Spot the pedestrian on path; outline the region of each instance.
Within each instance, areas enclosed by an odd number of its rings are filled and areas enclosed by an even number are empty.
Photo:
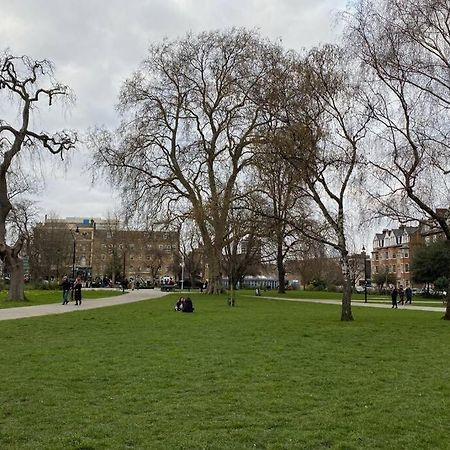
[[[392,308],[398,308],[397,301],[398,291],[395,285],[391,293],[392,304]]]
[[[404,305],[404,299],[405,293],[403,287],[403,285],[400,285],[398,292],[399,298],[399,303],[402,305]]]
[[[82,296],[81,292],[82,286],[81,278],[79,277],[77,277],[74,283],[73,288],[74,293],[75,305],[81,305],[82,301]]]
[[[68,298],[71,287],[71,284],[67,276],[64,276],[62,282],[60,286],[61,286],[63,293],[63,298],[62,305],[68,304]]]
[[[405,305],[406,304],[412,304],[412,299],[413,293],[411,287],[408,286],[405,291],[406,299]]]

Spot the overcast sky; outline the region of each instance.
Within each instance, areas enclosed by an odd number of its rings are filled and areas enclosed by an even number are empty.
[[[300,49],[337,40],[336,13],[345,6],[346,0],[92,0],[0,0],[0,51],[8,47],[13,54],[26,54],[35,59],[51,59],[56,67],[56,78],[71,87],[77,96],[76,104],[68,110],[55,110],[53,114],[41,113],[35,123],[48,131],[64,128],[76,129],[83,133],[89,128],[98,125],[114,128],[118,121],[115,106],[121,84],[141,62],[150,43],[182,36],[187,32],[230,28],[235,26],[259,29],[262,35],[274,39],[281,39],[286,48]],[[81,145],[68,167],[55,160],[46,174],[46,187],[39,197],[39,203],[43,214],[52,212],[59,216],[105,217],[118,203],[118,195],[103,181],[92,186],[90,176],[86,168],[90,150]]]

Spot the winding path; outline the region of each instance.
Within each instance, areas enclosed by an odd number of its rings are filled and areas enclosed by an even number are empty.
[[[265,296],[262,296],[259,298],[271,300],[288,301],[298,302],[313,303],[326,304],[337,305],[341,305],[341,300],[323,299],[313,299],[285,298]],[[445,307],[435,307],[429,306],[411,305],[398,305],[398,309],[438,312],[441,313],[445,312]],[[391,309],[391,304],[387,303],[365,303],[362,301],[352,300],[352,307],[363,307],[378,308]]]
[[[24,318],[67,313],[82,310],[86,310],[124,304],[137,302],[149,299],[159,298],[167,295],[167,292],[162,292],[158,289],[146,289],[144,290],[135,290],[119,296],[96,299],[91,299],[83,300],[81,305],[77,306],[72,302],[66,305],[60,303],[56,303],[41,305],[10,308],[0,309],[0,320],[7,320]]]

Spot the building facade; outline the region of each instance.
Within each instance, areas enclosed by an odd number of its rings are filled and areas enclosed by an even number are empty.
[[[373,249],[371,259],[371,264],[372,274],[377,274],[385,272],[395,275],[397,286],[403,285],[404,287],[413,286],[410,269],[411,260],[415,250],[424,243],[419,227],[400,226],[398,229],[385,229],[382,233],[376,234],[373,243]]]
[[[179,233],[175,231],[146,231],[125,229],[120,222],[96,218],[82,218],[70,217],[65,219],[47,218],[35,227],[31,263],[35,278],[59,278],[63,275],[79,275],[86,279],[106,278],[114,279],[133,278],[153,282],[163,276],[177,277],[180,265],[179,250]]]

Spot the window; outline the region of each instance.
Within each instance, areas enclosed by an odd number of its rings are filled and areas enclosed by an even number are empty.
[[[385,259],[388,259],[389,255],[388,257],[388,252],[385,252]]]
[[[397,256],[395,252],[394,252],[392,257],[395,259]]]
[[[378,261],[379,260],[379,256],[377,252],[375,255],[375,260]]]
[[[405,272],[409,272],[409,264],[405,264]]]

